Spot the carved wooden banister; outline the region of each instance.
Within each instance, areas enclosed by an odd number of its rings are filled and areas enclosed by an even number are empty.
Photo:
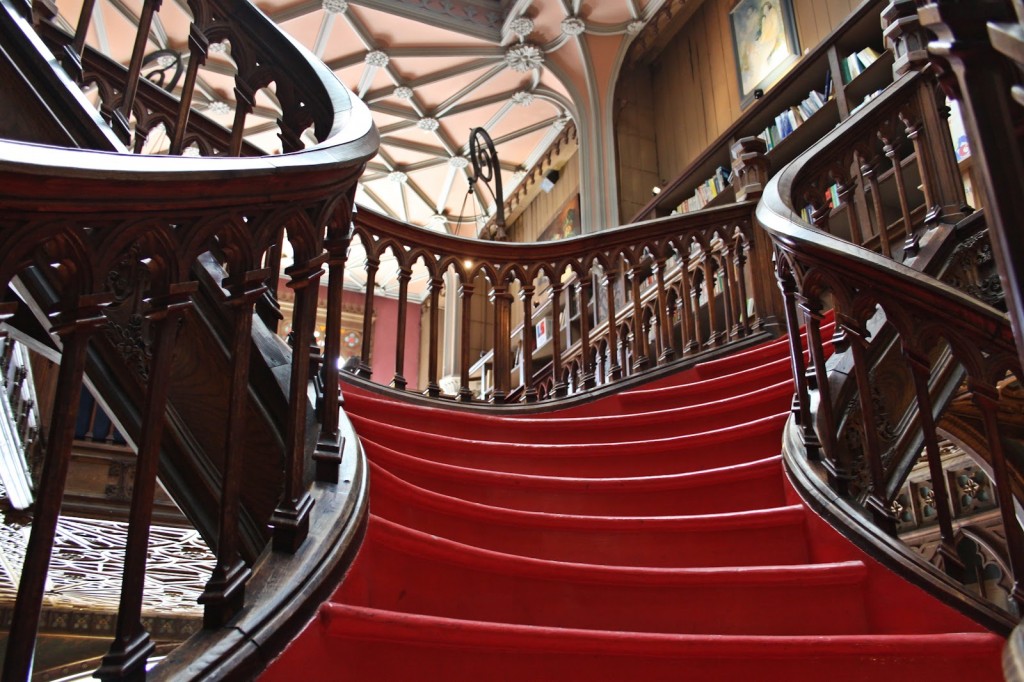
[[[252,92],[276,82],[280,126],[290,154],[264,157],[241,140],[248,105],[243,101],[232,130],[193,117],[189,107],[191,68],[180,100],[139,78],[142,57],[136,48],[130,69],[118,67],[77,40],[41,24],[50,45],[65,44],[81,66],[80,78],[99,81],[114,128],[135,151],[156,120],[165,123],[173,152],[194,142],[210,159],[101,153],[0,141],[0,289],[20,280],[22,298],[3,303],[5,320],[16,305],[52,306],[52,322],[42,325],[63,351],[41,482],[32,507],[32,528],[4,664],[4,680],[28,679],[57,516],[60,508],[83,375],[102,369],[101,383],[126,410],[116,415],[139,451],[116,638],[97,675],[105,679],[137,679],[143,672],[153,643],[140,621],[147,541],[158,461],[163,475],[168,449],[196,457],[196,479],[176,484],[191,492],[183,507],[204,499],[212,507],[191,510],[218,560],[202,598],[207,629],[246,620],[243,632],[281,645],[310,615],[300,600],[312,592],[305,580],[281,581],[288,563],[268,555],[253,563],[271,538],[265,529],[272,521],[274,549],[297,554],[310,577],[343,571],[338,538],[353,539],[365,509],[364,479],[350,425],[339,417],[336,391],[318,407],[325,427],[308,439],[310,380],[318,365],[309,358],[321,266],[326,258],[337,267],[339,235],[347,235],[356,180],[377,148],[378,137],[366,107],[349,94],[326,67],[281,32],[250,4],[231,0],[195,0],[189,38],[195,65],[210,42],[231,41],[237,92],[251,103]],[[302,298],[291,321],[298,341],[283,368],[268,366],[272,357],[288,357],[288,348],[274,342],[253,312],[265,291],[282,234],[295,246],[296,261],[287,272]],[[192,354],[204,355],[205,383],[220,390],[201,398],[209,423],[188,412],[182,365]],[[322,513],[340,515],[310,532],[310,508],[333,488],[316,487],[314,478],[337,483],[341,466],[346,480],[335,487],[354,501],[326,504]],[[205,662],[221,674],[235,666],[253,666],[228,640]],[[116,346],[107,338],[129,312],[140,319],[138,333]],[[246,439],[257,426],[269,451],[256,462]],[[330,465],[312,474],[313,444],[334,458]],[[245,599],[248,581],[260,581],[258,603]],[[308,127],[319,144],[302,150],[302,134]],[[338,366],[337,331],[326,363]],[[317,534],[316,548],[303,542],[308,532]],[[146,12],[158,10],[159,2],[145,2]],[[175,477],[185,470],[179,461],[172,465]],[[229,641],[239,630],[224,628]]]
[[[715,346],[743,339],[772,325],[778,308],[772,293],[750,266],[758,252],[751,224],[752,201],[716,209],[656,220],[576,238],[537,244],[516,244],[465,239],[417,228],[365,210],[356,214],[354,244],[362,245],[366,266],[348,260],[347,272],[364,272],[365,281],[380,277],[380,264],[393,261],[397,276],[409,271],[419,281],[455,283],[442,298],[433,286],[423,293],[422,304],[430,306],[430,326],[422,326],[432,352],[451,344],[461,347],[457,392],[461,400],[486,398],[505,403],[508,396],[532,403],[539,390],[549,396],[577,393],[668,362],[677,357],[691,356]],[[371,352],[394,353],[389,334],[373,331],[368,308],[364,314],[364,337],[357,374],[368,377],[362,361]],[[470,368],[478,356],[469,356],[471,350],[494,353],[486,365],[493,365],[494,387],[470,386]],[[437,304],[460,306],[461,328],[444,330],[438,325]],[[484,345],[469,335],[474,320],[497,331],[497,339]],[[536,386],[531,376],[542,366],[549,365],[550,385]],[[406,287],[400,287],[397,303],[401,316],[412,300]],[[423,390],[438,379],[432,374],[422,386],[406,375],[409,389]],[[698,268],[704,275],[700,289],[691,289],[689,283]],[[536,339],[537,325],[542,325],[546,337]],[[481,300],[489,312],[479,315]],[[691,334],[696,322],[703,332]]]
[[[795,343],[791,349],[797,390],[792,424],[787,431],[786,460],[802,493],[826,514],[870,541],[878,554],[935,589],[991,627],[1008,632],[1024,600],[1024,540],[1014,507],[1024,494],[1018,465],[1004,453],[1004,439],[1011,436],[1000,415],[1015,410],[1015,393],[1022,371],[1007,315],[920,270],[937,269],[923,257],[905,265],[887,256],[930,248],[933,255],[943,246],[926,246],[936,228],[960,217],[957,192],[949,195],[949,178],[936,179],[950,167],[938,161],[950,150],[933,76],[912,71],[770,180],[757,210],[757,219],[771,237],[789,326],[806,326],[808,353]],[[941,443],[952,439],[987,470],[997,492],[1006,544],[999,549],[1007,567],[1009,614],[971,593],[961,581],[978,581],[977,576],[965,575],[960,542],[968,539],[958,497],[942,462]],[[928,494],[937,520],[932,574],[897,537],[901,508],[898,498],[912,468],[925,462]],[[840,197],[867,196],[866,204],[848,206],[850,229],[833,235],[835,210],[821,210],[821,190],[838,183]],[[889,208],[895,221],[878,220],[879,176],[887,174],[894,193]],[[912,172],[922,187],[915,210],[904,174]],[[835,335],[824,339],[821,330],[826,313],[835,319]],[[857,218],[866,238],[858,239]],[[816,204],[819,210],[806,211],[807,203]],[[941,125],[931,132],[928,121]],[[905,238],[903,250],[894,243]]]

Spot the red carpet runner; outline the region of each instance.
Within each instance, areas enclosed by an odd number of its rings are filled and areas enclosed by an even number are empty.
[[[775,342],[598,402],[529,419],[501,418],[438,408],[413,407],[346,387],[346,407],[371,461],[371,517],[366,541],[347,579],[310,625],[262,677],[267,681],[304,679],[380,681],[609,680],[998,680],[1002,641],[873,562],[805,508],[785,480],[778,449],[793,391],[785,342]]]

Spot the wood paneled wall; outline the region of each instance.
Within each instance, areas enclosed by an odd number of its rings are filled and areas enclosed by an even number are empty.
[[[635,163],[633,143],[644,130],[653,130],[656,136],[658,179],[672,180],[712,142],[720,136],[741,113],[736,70],[728,13],[737,0],[706,0],[649,66],[642,64],[620,76],[616,94],[620,107],[616,124],[619,148],[620,210],[625,221],[650,199],[650,184],[645,186],[626,180]],[[860,0],[793,0],[800,48],[803,53],[818,44],[860,4]],[[637,85],[649,80],[651,90],[649,99],[636,92]],[[649,68],[649,79],[640,72]]]
[[[523,242],[534,242],[555,217],[557,213],[571,196],[580,193],[579,155],[576,151],[559,170],[560,176],[554,187],[550,193],[540,192],[524,211],[510,226],[508,232],[510,241]],[[587,230],[587,216],[582,215],[584,230]]]

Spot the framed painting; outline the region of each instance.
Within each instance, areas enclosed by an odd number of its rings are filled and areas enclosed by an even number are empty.
[[[566,201],[557,213],[555,217],[537,239],[538,242],[563,239],[581,234],[580,223],[580,196],[576,193]]]
[[[793,11],[792,0],[740,0],[730,12],[730,20],[742,108],[748,105],[774,83],[796,62],[800,55]]]

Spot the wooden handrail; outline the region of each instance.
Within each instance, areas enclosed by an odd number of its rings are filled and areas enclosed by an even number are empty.
[[[490,292],[491,311],[481,320],[502,332],[493,343],[479,349],[493,357],[494,387],[470,389],[466,342],[440,327],[437,316],[426,331],[430,349],[460,343],[464,353],[458,367],[448,368],[452,376],[459,375],[458,394],[463,401],[483,393],[502,403],[509,396],[532,402],[535,391],[516,391],[508,372],[525,360],[522,348],[529,345],[534,368],[550,357],[553,390],[544,392],[554,398],[601,384],[773,328],[778,307],[770,277],[766,250],[751,227],[752,202],[741,202],[729,206],[646,222],[555,242],[524,244],[470,240],[420,229],[365,210],[356,214],[354,238],[362,247],[373,276],[389,253],[400,273],[422,268],[422,277],[449,287],[447,305],[457,305],[456,292],[462,292],[461,301]],[[364,324],[363,356],[355,373],[370,379],[374,372],[367,361],[369,349],[382,347],[371,326]],[[372,319],[374,297],[365,296],[364,319]],[[538,323],[546,324],[548,337],[537,342],[535,331]],[[404,289],[398,300],[400,315],[408,307],[409,297]],[[441,376],[427,375],[425,385],[419,389],[438,386]],[[531,320],[529,328],[512,318],[516,306],[523,311],[518,320]],[[349,262],[345,268],[358,270],[361,264]],[[610,306],[615,324],[608,326]],[[473,321],[464,319],[463,330]]]
[[[157,104],[175,153],[191,140],[217,157],[139,156],[0,141],[0,289],[31,273],[35,288],[22,289],[52,302],[50,330],[62,352],[41,483],[35,494],[32,527],[4,663],[4,680],[29,677],[46,575],[69,462],[72,431],[83,377],[97,356],[116,363],[117,351],[134,353],[134,359],[104,377],[136,400],[138,465],[130,514],[123,585],[114,641],[97,674],[104,679],[134,679],[142,675],[153,644],[140,622],[143,578],[157,467],[166,431],[188,416],[169,412],[180,330],[200,328],[204,316],[214,315],[211,348],[192,348],[188,352],[213,354],[211,366],[224,374],[206,380],[228,387],[221,423],[202,428],[223,429],[223,452],[204,452],[207,485],[218,487],[209,540],[218,562],[200,600],[205,606],[204,625],[210,630],[244,617],[252,636],[283,646],[308,615],[308,605],[295,602],[324,592],[308,582],[339,574],[341,552],[357,538],[365,510],[365,474],[349,460],[345,487],[311,487],[312,441],[329,456],[324,467],[318,460],[315,478],[331,486],[338,482],[346,424],[338,420],[337,390],[321,392],[319,414],[334,413],[307,439],[309,383],[319,369],[309,352],[317,293],[316,281],[330,245],[349,232],[356,179],[377,149],[378,137],[366,106],[346,90],[326,67],[248,3],[238,0],[199,0],[189,3],[195,18],[188,37],[193,59],[172,121],[167,97],[144,83],[137,87],[139,54],[129,70],[117,70],[84,48],[82,36],[65,41],[67,59],[84,67],[75,75],[86,78],[97,64],[132,82],[103,85],[101,92],[143,93],[135,101],[107,99],[101,108],[124,143],[138,150],[149,116]],[[245,419],[263,406],[251,406],[251,349],[287,360],[286,373],[264,371],[261,380],[291,377],[291,388],[279,391],[285,414],[271,416],[284,443],[274,459],[287,486],[268,517],[251,520],[264,529],[269,522],[274,550],[296,556],[302,579],[282,581],[288,561],[245,562],[241,546],[244,501],[254,472],[245,463]],[[238,112],[231,130],[189,124],[196,68],[211,41],[230,40],[237,73]],[[286,273],[299,294],[291,324],[300,331],[294,353],[255,336],[253,309],[264,294],[272,268],[268,258],[285,233],[295,248],[295,260]],[[276,81],[284,155],[229,157],[254,150],[241,144],[247,106],[253,92]],[[127,301],[137,301],[141,330],[130,346],[113,348],[100,332]],[[353,496],[325,503],[323,525],[338,527],[328,545],[305,548],[314,499]],[[259,583],[260,598],[278,604],[266,613],[245,600],[246,584],[263,567],[276,575]],[[310,126],[319,144],[304,150],[301,133]],[[2,303],[3,319],[10,318],[20,301]],[[327,351],[326,362],[337,364],[339,348]],[[79,33],[88,29],[88,18],[79,21]],[[298,615],[281,618],[278,608]]]
[[[787,463],[797,471],[794,477],[822,511],[851,525],[903,571],[914,575],[993,628],[1007,630],[1013,618],[978,599],[964,587],[964,567],[959,557],[958,500],[943,469],[939,443],[957,427],[950,421],[953,407],[973,404],[978,425],[969,453],[991,469],[1006,537],[1006,562],[1013,574],[1009,599],[1019,606],[1024,598],[1024,536],[1016,519],[1015,504],[1022,492],[1017,465],[1004,455],[998,411],[1011,397],[1003,389],[1022,374],[1007,315],[932,276],[937,264],[910,253],[942,252],[935,246],[962,214],[951,210],[960,197],[947,193],[941,156],[948,153],[948,139],[939,127],[926,133],[927,120],[940,121],[934,78],[922,72],[903,76],[883,94],[777,174],[768,184],[755,215],[774,243],[776,268],[790,325],[807,325],[809,362],[798,343],[791,347],[798,399],[787,442]],[[899,135],[915,148],[909,164],[918,169],[928,217],[916,220],[908,209],[905,186],[898,178],[909,166],[896,156],[892,176],[897,188],[901,237],[906,235],[905,264],[871,250],[826,232],[828,211],[801,211],[826,176],[847,189],[880,195],[868,159],[886,134]],[[913,465],[922,457],[929,467],[940,545],[933,560],[944,577],[921,566],[914,553],[896,543],[898,519],[896,497]],[[831,309],[837,328],[832,339],[821,338],[822,315]],[[833,342],[840,358],[829,362],[824,344]],[[905,397],[896,396],[895,386],[906,386]]]

